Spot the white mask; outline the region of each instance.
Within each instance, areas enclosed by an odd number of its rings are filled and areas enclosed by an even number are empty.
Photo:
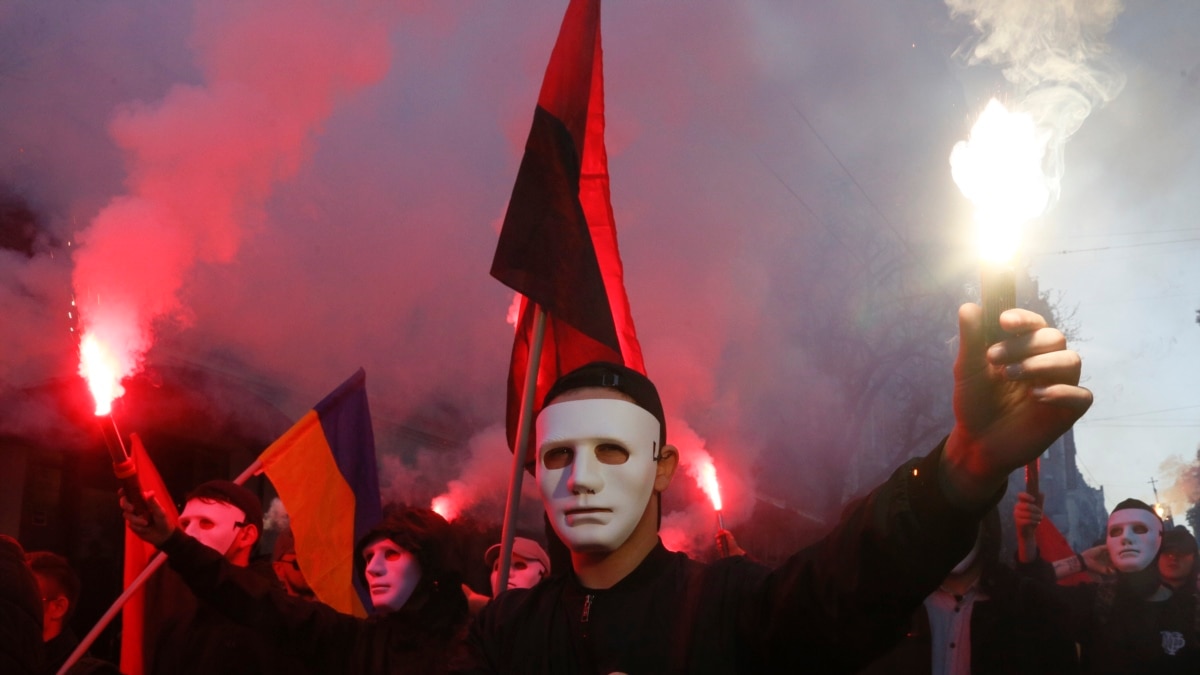
[[[419,562],[415,556],[386,537],[375,540],[364,547],[361,554],[365,563],[365,574],[373,607],[378,612],[396,611],[403,607],[415,590],[421,578],[421,571]]]
[[[540,561],[534,560],[528,560],[521,556],[513,554],[510,567],[507,589],[520,588],[531,588],[539,582],[545,575],[545,569]],[[501,591],[497,588],[499,579],[499,558],[493,565],[490,579],[494,598]]]
[[[211,549],[223,555],[228,554],[238,534],[245,525],[242,521],[246,517],[242,510],[228,503],[207,501],[198,498],[188,501],[178,520],[178,525],[183,531]]]
[[[595,398],[556,403],[546,407],[537,418],[538,459],[536,475],[546,511],[556,533],[573,552],[612,552],[626,542],[643,516],[652,495],[657,471],[655,456],[659,448],[660,424],[653,414],[626,400]]]
[[[1143,509],[1132,508],[1114,511],[1108,520],[1106,546],[1114,567],[1121,572],[1138,572],[1149,566],[1157,554],[1161,543],[1162,523],[1155,515]]]

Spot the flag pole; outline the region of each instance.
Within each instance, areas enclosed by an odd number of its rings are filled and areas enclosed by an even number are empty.
[[[80,642],[55,675],[64,675],[85,653],[131,598],[167,561],[167,555],[159,550],[142,571],[118,597],[96,624]],[[239,486],[261,471],[262,463],[260,459],[255,459],[233,482]]]
[[[534,326],[522,397],[522,404],[519,416],[510,475],[510,481],[503,525],[497,585],[497,592],[507,588],[509,576],[526,454],[533,421],[533,412],[546,323],[546,314],[540,305],[534,303]]]

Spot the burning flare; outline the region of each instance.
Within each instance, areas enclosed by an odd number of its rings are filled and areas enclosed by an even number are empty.
[[[715,510],[719,512],[723,509],[715,467],[710,456],[695,464],[695,471],[694,475],[700,488],[704,491],[711,501]]]
[[[448,521],[455,520],[458,516],[460,510],[458,506],[449,495],[441,495],[432,500],[430,508]]]
[[[966,141],[961,141],[954,146],[950,158],[953,179],[961,191],[974,205],[975,221],[978,229],[980,254],[983,260],[994,263],[1003,263],[1011,260],[1019,245],[1022,225],[1040,215],[1049,204],[1052,188],[1042,168],[1050,133],[1038,127],[1029,114],[1008,111],[998,100],[992,99],[978,118]]]
[[[125,393],[120,383],[122,372],[120,361],[112,350],[91,332],[82,336],[80,347],[80,374],[87,382],[95,403],[95,414],[100,417],[111,413],[113,401]]]

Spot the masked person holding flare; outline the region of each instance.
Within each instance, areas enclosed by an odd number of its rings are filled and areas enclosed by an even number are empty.
[[[616,364],[594,363],[562,376],[552,387],[536,420],[534,471],[546,513],[556,534],[570,550],[572,567],[527,590],[511,589],[484,608],[473,624],[457,673],[606,673],[855,672],[901,639],[912,614],[974,545],[980,519],[1000,499],[1009,473],[1037,457],[1090,407],[1091,393],[1079,387],[1080,359],[1066,348],[1064,336],[1035,313],[1014,308],[1000,317],[1009,338],[990,347],[985,343],[980,307],[966,304],[959,311],[960,348],[954,371],[955,424],[946,441],[925,456],[908,462],[868,496],[847,508],[843,519],[822,541],[800,551],[773,572],[739,555],[705,565],[665,549],[657,535],[661,498],[679,463],[679,450],[667,444],[663,408],[654,385],[642,374]]]
[[[168,563],[195,594],[231,619],[303,661],[313,672],[360,674],[406,673],[435,675],[444,671],[453,649],[460,643],[467,621],[467,602],[461,590],[461,576],[453,561],[454,540],[449,523],[432,510],[409,507],[394,509],[355,545],[355,573],[366,581],[375,615],[366,619],[340,613],[323,603],[291,596],[277,583],[246,574],[181,530],[167,526],[152,492],[146,495],[152,518],[149,522],[137,514],[126,500],[121,501],[125,517],[134,533],[168,554]]]

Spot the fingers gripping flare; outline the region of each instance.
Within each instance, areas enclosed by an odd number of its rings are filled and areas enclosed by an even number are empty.
[[[945,450],[947,489],[968,503],[987,500],[1000,487],[1009,472],[1035,459],[1086,411],[1093,400],[1090,391],[1078,386],[1082,366],[1078,354],[1067,349],[1065,338],[1059,330],[1048,327],[1043,317],[1027,310],[1013,308],[1000,315],[1001,326],[1009,337],[989,348],[983,335],[982,314],[978,305],[966,304],[959,309],[960,347],[955,366],[954,406],[956,422]]]

